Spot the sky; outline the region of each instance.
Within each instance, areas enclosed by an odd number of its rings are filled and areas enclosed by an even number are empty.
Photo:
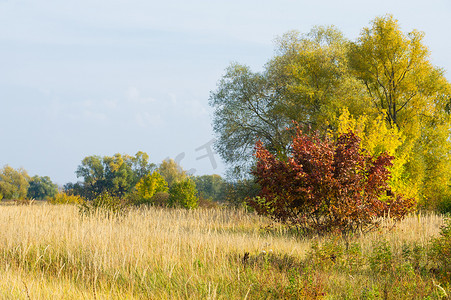
[[[211,124],[212,110],[208,104],[210,92],[216,89],[217,83],[230,63],[236,62],[250,66],[255,71],[261,71],[266,63],[274,54],[276,38],[291,30],[307,33],[314,25],[335,25],[348,39],[355,40],[363,27],[368,26],[375,17],[391,13],[398,19],[404,32],[417,29],[425,32],[425,44],[429,47],[433,64],[447,70],[446,77],[451,80],[451,0],[407,1],[385,0],[375,1],[350,0],[310,1],[281,0],[277,1],[197,0],[192,1],[84,0],[71,1],[49,0],[0,0],[0,167],[8,164],[15,168],[24,167],[30,175],[48,176],[59,185],[77,181],[75,170],[85,156],[95,155],[134,154],[139,151],[147,152],[152,162],[157,164],[167,158],[174,158],[186,169],[195,175],[212,174],[224,175],[225,167],[218,154],[208,155],[214,135]]]

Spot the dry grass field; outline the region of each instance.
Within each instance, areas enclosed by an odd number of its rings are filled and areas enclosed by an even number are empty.
[[[389,246],[393,260],[406,251],[406,245],[426,246],[431,237],[438,235],[443,218],[436,215],[411,216],[394,228],[388,223],[381,229],[354,240],[350,251],[344,253],[341,241],[332,237],[307,239],[301,239],[283,227],[265,218],[241,210],[223,209],[195,210],[150,208],[132,210],[119,217],[110,218],[101,212],[91,216],[82,216],[74,205],[45,205],[0,206],[0,299],[277,299],[283,298],[304,299],[401,299],[442,299],[449,291],[449,286],[440,285],[433,277],[409,270],[402,278],[395,278],[396,273],[375,272],[370,266],[378,257],[373,249],[383,241]]]

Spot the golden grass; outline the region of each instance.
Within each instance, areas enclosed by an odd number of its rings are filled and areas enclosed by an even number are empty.
[[[285,270],[245,268],[241,260],[245,251],[257,257],[262,251],[271,251],[282,257],[303,258],[311,246],[311,240],[298,239],[281,226],[272,224],[268,219],[239,210],[224,209],[194,210],[151,208],[131,211],[119,218],[109,218],[99,213],[90,217],[82,217],[75,206],[32,205],[28,206],[0,206],[0,219],[2,223],[0,234],[0,298],[5,299],[174,299],[186,298],[205,299],[257,298],[263,287],[270,290],[287,285],[289,280]],[[438,234],[443,218],[436,215],[410,216],[391,231],[389,223],[383,228],[358,239],[364,252],[369,251],[373,242],[382,239],[387,239],[394,248],[400,247],[405,242],[427,243],[430,238]],[[272,225],[271,231],[264,229]]]

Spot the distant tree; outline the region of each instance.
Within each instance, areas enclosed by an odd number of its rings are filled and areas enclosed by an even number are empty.
[[[31,199],[43,200],[54,197],[58,192],[58,186],[52,182],[50,178],[46,176],[41,177],[36,175],[31,178],[29,182],[29,185],[27,193],[27,197]]]
[[[239,207],[245,204],[248,199],[256,197],[259,194],[261,190],[259,185],[254,178],[245,178],[247,179],[236,180],[238,181],[227,182],[225,190],[225,200],[227,204],[233,207]]]
[[[171,206],[187,208],[191,209],[192,208],[197,208],[198,204],[197,192],[195,182],[188,178],[181,181],[174,181],[169,191],[169,203]]]
[[[26,199],[28,190],[30,177],[27,172],[23,168],[15,169],[6,164],[0,171],[0,193],[4,199]]]
[[[143,176],[140,180],[136,185],[134,189],[134,195],[136,199],[135,203],[138,204],[147,203],[151,204],[153,198],[156,193],[164,193],[169,191],[168,184],[162,176],[156,171],[151,174]]]
[[[182,181],[186,179],[187,178],[187,174],[185,170],[176,162],[172,159],[166,159],[168,160],[163,160],[163,161],[158,168],[158,173],[165,179],[169,186],[170,189],[174,183],[178,181]]]
[[[76,195],[87,198],[87,195],[85,195],[85,190],[84,183],[82,182],[78,182],[74,183],[68,182],[70,183],[66,183],[63,187],[63,191],[68,195]]]
[[[216,174],[212,175],[208,175],[196,176],[192,178],[196,185],[196,189],[198,190],[199,196],[205,199],[208,199],[219,202],[225,201],[226,192],[227,186],[227,182],[220,176]]]
[[[148,161],[148,155],[143,152],[138,152],[135,157],[127,155],[116,154],[113,156],[89,156],[84,158],[80,166],[78,166],[76,173],[77,177],[83,178],[82,187],[82,196],[92,199],[104,192],[108,192],[110,195],[121,197],[130,192],[142,177],[150,173],[156,166]],[[73,192],[79,191],[80,185],[77,183],[67,187],[72,189]]]

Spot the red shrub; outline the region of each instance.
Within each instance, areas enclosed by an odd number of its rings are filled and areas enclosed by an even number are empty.
[[[260,195],[249,202],[259,213],[267,215],[277,220],[304,230],[319,232],[328,232],[339,229],[344,236],[350,232],[367,229],[377,224],[381,216],[388,215],[397,220],[402,219],[414,206],[414,201],[392,193],[387,184],[390,174],[387,168],[392,165],[393,157],[383,154],[376,158],[372,157],[360,148],[360,139],[351,132],[340,136],[335,142],[327,138],[321,139],[318,135],[310,136],[304,134],[298,129],[291,145],[291,154],[288,158],[283,160],[278,158],[267,150],[260,141],[256,145],[256,152],[257,164],[254,174],[261,188]]]

